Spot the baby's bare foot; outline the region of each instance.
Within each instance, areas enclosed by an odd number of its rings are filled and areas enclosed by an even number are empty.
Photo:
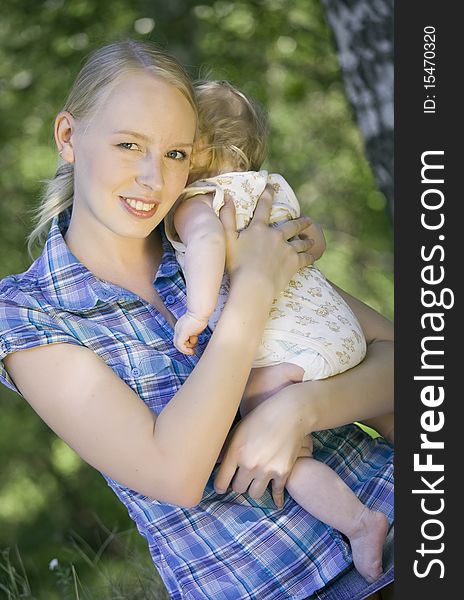
[[[351,546],[354,565],[360,574],[370,583],[379,578],[383,573],[382,566],[382,551],[388,528],[388,521],[385,515],[380,512],[376,512],[364,507],[356,527],[349,537]]]

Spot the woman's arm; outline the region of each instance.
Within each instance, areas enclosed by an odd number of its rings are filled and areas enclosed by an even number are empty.
[[[364,361],[352,369],[328,379],[297,384],[294,388],[295,395],[308,433],[315,431],[327,429],[355,421],[361,421],[394,412],[394,328],[390,321],[359,300],[332,284],[349,305],[361,324],[367,343],[367,353]]]
[[[267,226],[272,202],[267,199],[259,202],[251,225],[239,235],[235,229],[235,211],[228,205],[223,218],[231,282],[229,298],[205,352],[185,383],[157,418],[132,391],[92,351],[68,344],[58,344],[15,352],[5,359],[10,376],[34,409],[54,431],[81,454],[84,459],[119,482],[151,497],[167,502],[188,506],[198,503],[237,411],[273,298],[282,290],[297,269],[310,263],[306,244],[301,241],[286,242],[299,233],[308,223],[304,218],[283,224],[278,230]],[[281,269],[274,269],[277,261]]]
[[[284,486],[298,456],[310,456],[304,436],[310,433],[393,412],[393,327],[391,322],[369,307],[340,289],[334,286],[347,302],[359,320],[367,340],[367,353],[364,361],[357,366],[341,374],[323,380],[302,382],[288,386],[269,398],[244,417],[229,436],[225,446],[223,459],[215,478],[215,487],[218,492],[224,492],[232,482],[232,488],[239,493],[246,482],[247,486],[254,480],[254,497],[261,495],[272,480],[273,495],[278,505],[282,501]]]

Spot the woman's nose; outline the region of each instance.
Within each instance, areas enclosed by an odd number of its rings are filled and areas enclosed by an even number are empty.
[[[160,159],[147,155],[139,162],[139,171],[137,177],[138,183],[155,191],[161,190],[163,185],[162,162]]]

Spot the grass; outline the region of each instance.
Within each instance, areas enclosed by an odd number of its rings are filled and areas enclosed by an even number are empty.
[[[27,575],[21,557],[17,548],[15,548],[16,554],[16,561],[19,568],[15,567],[10,557],[10,548],[1,551],[0,574],[0,590],[6,594],[7,600],[14,600],[22,598],[34,598],[31,591]]]
[[[48,567],[38,572],[38,584],[34,586],[30,583],[32,578],[27,574],[19,547],[2,549],[0,557],[0,597],[9,600],[169,600],[166,590],[156,571],[148,551],[143,552],[138,548],[134,548],[134,542],[139,535],[135,528],[119,533],[106,530],[106,539],[96,551],[84,540],[73,531],[70,535],[70,542],[59,551],[60,556],[50,559]],[[107,552],[112,546],[116,546],[119,557]]]

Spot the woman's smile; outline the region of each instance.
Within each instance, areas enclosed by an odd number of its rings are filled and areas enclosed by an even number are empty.
[[[184,188],[188,175],[191,151],[196,125],[195,115],[187,99],[172,85],[151,74],[137,73],[119,79],[98,109],[98,117],[76,122],[73,141],[75,182],[73,215],[66,239],[68,244],[73,243],[88,249],[108,235],[116,245],[124,239],[146,239],[164,218]],[[78,229],[79,235],[73,233]]]
[[[161,201],[152,199],[150,200],[138,197],[131,197],[119,196],[122,206],[131,214],[138,218],[146,219],[150,218],[154,216]]]

